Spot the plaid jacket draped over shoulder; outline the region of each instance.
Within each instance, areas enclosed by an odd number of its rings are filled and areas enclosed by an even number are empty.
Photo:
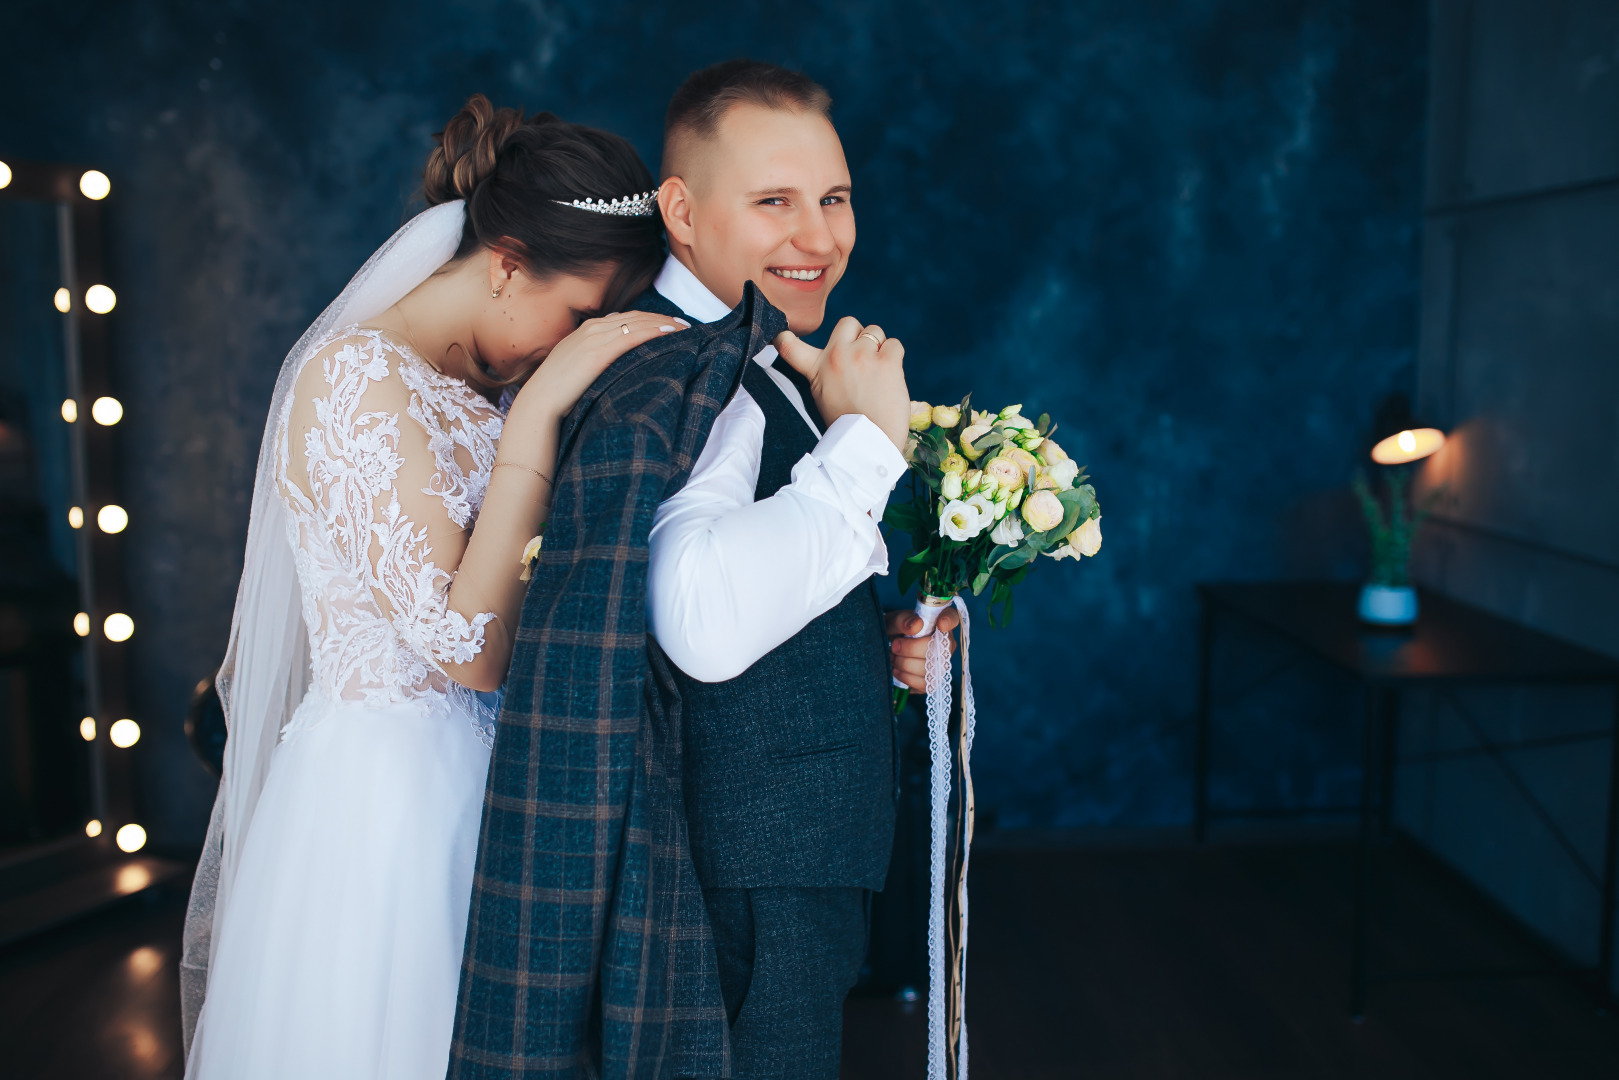
[[[488,780],[448,1076],[457,1080],[600,1077],[621,1080],[728,1076],[728,1036],[706,911],[689,852],[682,796],[679,700],[666,661],[646,631],[648,539],[657,505],[684,484],[718,414],[740,381],[743,364],[787,325],[750,282],[741,305],[724,320],[652,342],[624,356],[586,393],[563,426],[555,491],[543,549],[524,603]]]

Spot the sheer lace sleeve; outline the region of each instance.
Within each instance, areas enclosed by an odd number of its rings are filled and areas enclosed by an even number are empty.
[[[352,615],[351,634],[336,625],[324,628],[350,662],[382,657],[384,643],[365,640],[384,624],[418,660],[442,672],[443,665],[467,663],[480,652],[491,613],[464,614],[450,607],[449,592],[492,463],[494,440],[477,436],[499,431],[499,417],[467,416],[465,387],[457,409],[438,399],[443,378],[375,333],[364,332],[335,340],[308,361],[294,396],[284,452],[286,492],[303,527],[319,534],[299,548],[325,559],[329,618],[340,624]],[[380,681],[407,690],[431,679],[428,671],[347,670],[339,685],[369,687]]]

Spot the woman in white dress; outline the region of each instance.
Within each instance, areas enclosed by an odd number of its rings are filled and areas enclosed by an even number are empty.
[[[219,681],[231,728],[226,767],[189,913],[183,971],[190,1078],[442,1078],[446,1070],[494,716],[472,692],[495,690],[504,678],[524,591],[521,554],[544,522],[560,419],[609,363],[630,348],[680,327],[666,317],[638,312],[590,317],[626,305],[651,279],[662,259],[658,216],[580,208],[573,201],[633,196],[654,187],[650,174],[624,139],[552,118],[494,109],[477,96],[448,124],[427,164],[423,191],[431,208],[395,234],[287,358],[268,421],[229,653]],[[493,400],[521,384],[504,416]]]

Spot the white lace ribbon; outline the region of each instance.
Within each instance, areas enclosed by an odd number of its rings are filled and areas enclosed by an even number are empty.
[[[926,706],[930,764],[930,878],[928,932],[929,977],[927,1038],[928,1042],[928,1080],[967,1080],[967,1032],[965,1020],[965,988],[967,928],[967,874],[972,828],[970,754],[975,728],[975,706],[969,666],[969,619],[966,606],[959,596],[943,602],[931,597],[920,599],[914,609],[924,624],[915,637],[931,635],[926,656]],[[963,826],[957,839],[962,855],[958,902],[958,957],[948,958],[945,926],[948,812],[952,772],[949,724],[953,695],[948,635],[935,629],[940,614],[951,605],[960,613],[963,709],[961,749],[964,805]],[[956,981],[959,1039],[952,1049],[947,1025],[949,985],[947,966],[957,962]]]

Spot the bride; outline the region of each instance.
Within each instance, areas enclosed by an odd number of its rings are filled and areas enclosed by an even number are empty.
[[[632,207],[582,208],[577,200],[611,200],[652,189],[652,177],[625,139],[545,115],[493,109],[480,94],[448,123],[427,163],[423,188],[429,207],[385,243],[290,353],[278,381],[260,457],[245,563],[220,689],[230,725],[226,764],[188,914],[182,976],[190,1079],[445,1076],[494,717],[475,695],[502,683],[524,595],[522,554],[545,520],[560,420],[599,374],[626,350],[681,327],[671,318],[639,312],[590,317],[625,305],[650,282],[661,262],[661,219]],[[520,386],[504,416],[494,400]]]

